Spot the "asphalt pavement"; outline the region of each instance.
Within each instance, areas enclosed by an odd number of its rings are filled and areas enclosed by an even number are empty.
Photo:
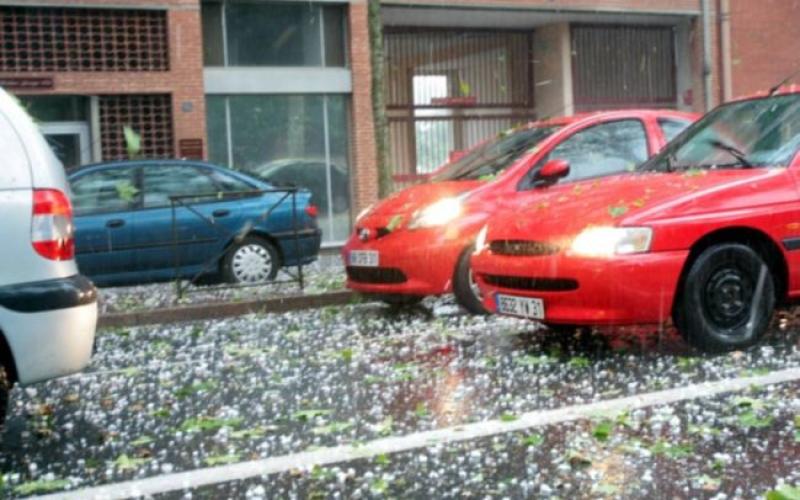
[[[83,374],[13,391],[9,417],[0,442],[1,497],[51,493],[79,498],[145,495],[170,498],[430,498],[635,497],[754,498],[776,488],[800,485],[800,324],[793,311],[782,312],[767,340],[754,350],[713,356],[692,352],[672,330],[641,329],[605,334],[552,333],[529,321],[465,315],[448,299],[438,299],[404,313],[373,303],[182,324],[100,330],[93,363]]]

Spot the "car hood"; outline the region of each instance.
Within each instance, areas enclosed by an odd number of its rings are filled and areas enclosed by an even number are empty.
[[[503,239],[527,239],[538,235],[547,235],[548,239],[571,238],[588,226],[627,226],[644,225],[682,217],[695,217],[701,214],[723,210],[730,210],[779,201],[763,195],[774,185],[789,182],[787,169],[721,169],[666,173],[655,172],[628,174],[574,183],[567,189],[541,189],[524,192],[505,202],[504,207],[491,218],[487,235],[490,240]]]
[[[388,216],[409,215],[420,209],[446,197],[456,196],[483,184],[479,181],[450,181],[446,182],[428,183],[409,187],[378,202],[364,219],[369,219],[373,217],[383,218]]]

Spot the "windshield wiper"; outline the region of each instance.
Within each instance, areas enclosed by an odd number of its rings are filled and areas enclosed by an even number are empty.
[[[731,155],[738,160],[744,167],[751,168],[755,166],[747,159],[747,155],[743,152],[737,148],[729,144],[723,142],[719,140],[709,140],[708,143],[715,148],[725,151]]]

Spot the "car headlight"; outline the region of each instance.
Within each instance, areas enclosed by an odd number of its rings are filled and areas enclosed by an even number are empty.
[[[409,224],[408,228],[413,229],[440,226],[447,224],[461,215],[463,207],[460,198],[445,198],[426,207],[420,211],[414,216]]]
[[[361,211],[356,217],[356,223],[371,212],[375,205],[376,204],[371,204],[366,208]]]
[[[610,257],[617,255],[644,253],[649,251],[652,238],[652,229],[644,227],[592,227],[584,230],[573,240],[570,250],[572,254],[587,257]]]
[[[486,239],[488,231],[488,224],[485,224],[479,232],[476,238],[475,245],[475,253],[479,253],[485,248],[486,244]]]

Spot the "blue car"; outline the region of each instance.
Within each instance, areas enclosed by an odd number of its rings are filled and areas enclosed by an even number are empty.
[[[76,258],[80,271],[101,286],[138,284],[204,275],[230,282],[253,284],[274,279],[280,267],[311,263],[318,257],[322,233],[317,224],[317,209],[311,202],[311,194],[306,190],[297,190],[293,208],[292,197],[270,184],[235,171],[206,163],[180,160],[148,160],[107,163],[82,167],[69,173],[75,216]],[[171,197],[180,197],[174,213],[174,225]]]

